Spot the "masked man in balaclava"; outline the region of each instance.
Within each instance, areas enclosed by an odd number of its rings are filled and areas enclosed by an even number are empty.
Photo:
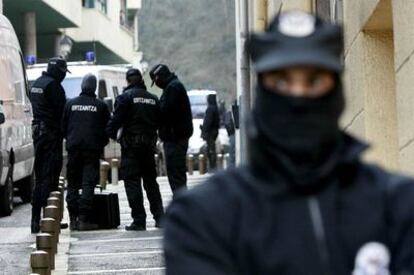
[[[368,265],[377,265],[385,269],[375,274],[387,274],[386,268],[393,274],[414,274],[414,181],[385,171],[362,161],[360,156],[367,146],[340,130],[338,121],[344,108],[344,96],[341,83],[343,35],[340,27],[322,21],[306,13],[297,11],[282,14],[275,19],[265,33],[253,34],[246,45],[256,69],[258,82],[255,103],[248,128],[250,147],[250,161],[246,166],[215,175],[205,184],[178,196],[167,211],[164,243],[167,274],[196,274],[201,275],[260,274],[296,275],[323,274],[350,275],[354,269],[354,262],[359,250],[367,243],[376,243],[367,254],[360,257],[358,268]],[[387,249],[391,259],[388,266]]]
[[[61,131],[61,122],[66,99],[65,92],[61,84],[68,71],[66,61],[58,56],[49,60],[46,72],[43,72],[42,76],[35,81],[30,92],[30,99],[33,110],[33,120],[32,124],[33,132],[33,138],[35,150],[35,162],[34,166],[35,174],[35,185],[33,193],[32,206],[32,218],[31,229],[32,233],[38,233],[40,229],[39,225],[42,207],[47,206],[47,200],[50,192],[58,189],[59,178],[62,167],[62,147],[63,139]]]

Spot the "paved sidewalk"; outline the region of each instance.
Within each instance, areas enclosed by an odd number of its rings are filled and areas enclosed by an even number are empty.
[[[65,256],[61,255],[57,269],[54,273],[55,275],[68,274],[123,274],[152,275],[165,273],[162,250],[162,230],[155,229],[153,220],[149,208],[149,203],[145,196],[145,206],[147,213],[147,231],[143,232],[129,232],[125,231],[124,227],[132,222],[129,208],[123,184],[120,181],[119,185],[109,185],[107,191],[117,192],[120,200],[121,225],[118,229],[83,232],[71,232],[64,236],[61,246],[63,252],[66,256],[66,264],[65,261]],[[166,177],[158,178],[165,207],[171,202],[172,194]],[[190,188],[205,181],[207,176],[191,176],[188,181]],[[67,263],[67,273],[63,271],[66,267]]]

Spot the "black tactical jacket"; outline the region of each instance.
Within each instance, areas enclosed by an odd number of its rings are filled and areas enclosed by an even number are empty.
[[[157,133],[160,123],[160,106],[158,98],[154,95],[148,92],[144,84],[137,84],[139,85],[129,86],[125,89],[124,93],[116,98],[114,114],[107,127],[107,132],[111,139],[117,139],[118,130],[122,128],[122,133],[120,137],[120,141],[123,148],[136,147],[142,145],[148,145],[155,146],[157,138]]]
[[[66,148],[68,151],[77,150],[89,150],[102,152],[109,140],[106,134],[105,129],[109,119],[110,115],[107,105],[102,101],[96,98],[95,93],[82,92],[80,96],[69,100],[65,107],[62,128],[63,134],[66,139]]]
[[[193,132],[192,116],[190,104],[186,89],[177,77],[173,76],[164,89],[160,99],[160,103],[162,118],[162,123],[160,129],[160,138],[164,141],[177,141],[183,139],[188,139],[192,136]]]
[[[48,128],[52,128],[60,131],[61,127],[61,122],[66,100],[65,92],[60,82],[44,71],[41,77],[36,80],[32,86],[30,93],[30,100],[32,105],[33,111],[33,124],[44,124]]]
[[[329,161],[335,161],[327,176],[321,179],[322,185],[312,192],[301,192],[291,187],[289,176],[279,168],[269,169],[271,164],[262,161],[254,156],[251,165],[220,173],[210,178],[208,182],[187,192],[178,195],[168,210],[165,225],[165,238],[164,242],[167,274],[188,275],[192,274],[203,275],[255,274],[266,275],[312,275],[316,274],[351,275],[357,251],[367,242],[379,242],[387,246],[391,254],[391,275],[414,274],[414,181],[410,178],[389,173],[377,167],[360,161],[359,156],[365,147],[350,137],[345,137],[345,143],[335,158]]]

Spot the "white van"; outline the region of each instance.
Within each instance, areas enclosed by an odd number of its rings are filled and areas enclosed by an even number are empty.
[[[78,96],[81,92],[81,83],[83,78],[86,74],[90,73],[96,76],[98,83],[96,93],[99,99],[104,100],[108,105],[111,111],[113,110],[113,105],[117,96],[122,93],[123,89],[127,86],[126,77],[126,73],[130,65],[111,66],[109,65],[95,65],[88,62],[68,62],[68,69],[72,72],[67,74],[62,84],[65,90],[67,100]],[[119,144],[111,140],[109,145],[105,147],[105,151],[104,158],[109,161],[113,158],[121,158],[121,150]],[[47,68],[47,64],[39,64],[30,66],[27,71],[30,86]]]
[[[34,159],[34,150],[32,138],[31,125],[33,117],[30,102],[28,98],[28,88],[22,55],[17,37],[11,24],[5,16],[0,15],[0,96],[2,113],[4,114],[4,120],[0,126],[0,215],[10,215],[13,210],[13,202],[14,188],[18,188],[20,196],[24,202],[30,202],[31,198],[34,177],[33,173]]]

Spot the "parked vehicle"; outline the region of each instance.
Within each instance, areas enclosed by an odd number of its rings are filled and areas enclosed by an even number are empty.
[[[111,112],[113,111],[113,105],[117,96],[121,93],[126,86],[126,74],[128,65],[112,66],[95,65],[88,62],[68,62],[68,68],[72,73],[68,73],[64,81],[62,82],[62,86],[64,87],[67,99],[73,98],[79,95],[81,91],[81,85],[82,79],[86,74],[90,73],[96,76],[98,83],[96,96],[106,102]],[[104,158],[108,161],[114,158],[120,158],[121,154],[120,145],[112,140],[105,148]],[[48,64],[36,64],[28,68],[27,72],[29,80],[29,84],[32,84],[37,78],[41,76],[42,71],[46,70]],[[64,156],[66,160],[66,152],[64,149]]]
[[[14,30],[8,19],[4,16],[0,14],[0,105],[1,109],[0,114],[0,208],[0,215],[10,215],[13,210],[13,203],[14,189],[18,188],[18,193],[24,202],[30,202],[34,180],[34,151],[31,128],[31,122],[33,117],[30,102],[28,98],[28,88],[24,62],[18,40]]]

